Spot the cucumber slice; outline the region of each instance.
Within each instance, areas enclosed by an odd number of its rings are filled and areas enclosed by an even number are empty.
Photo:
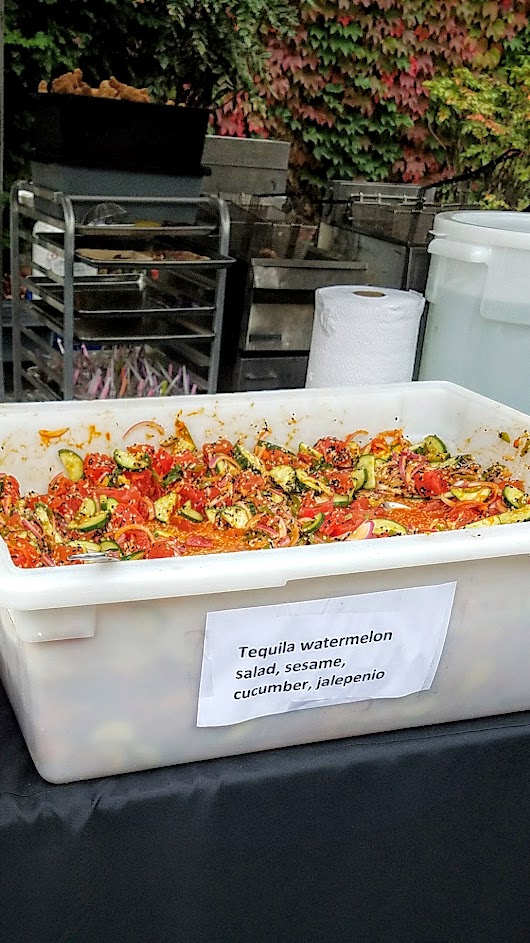
[[[308,455],[317,460],[321,461],[323,457],[322,454],[315,449],[306,445],[306,444],[302,442],[299,444],[298,451],[301,454]]]
[[[181,479],[183,475],[182,469],[179,465],[175,465],[163,478],[163,485],[167,486]]]
[[[462,529],[476,529],[480,527],[486,527],[501,524],[500,515],[496,515],[476,521],[464,526]]]
[[[272,468],[269,474],[273,481],[287,493],[294,491],[296,488],[298,483],[295,471],[290,465],[279,465]]]
[[[365,468],[360,467],[352,472],[351,476],[353,487],[353,491],[354,493],[364,487],[367,479],[367,473]]]
[[[240,472],[240,467],[237,462],[227,457],[228,458],[221,458],[217,460],[215,466],[215,470],[219,475],[223,475],[231,473],[236,474]]]
[[[487,500],[491,494],[491,489],[487,487],[462,488],[454,487],[450,489],[452,495],[460,501],[467,502],[477,502],[481,503]]]
[[[220,513],[220,517],[233,528],[243,530],[251,519],[253,515],[249,509],[243,504],[237,504],[223,509]]]
[[[68,530],[76,530],[80,532],[88,532],[103,528],[110,518],[110,511],[100,511],[94,515],[81,520],[73,521],[68,525]]]
[[[196,445],[186,424],[180,420],[175,421],[175,435],[171,437],[169,445],[170,444],[173,454],[180,454],[188,451],[195,452],[196,450]]]
[[[257,445],[271,451],[279,451],[285,454],[291,455],[295,454],[290,450],[286,448],[275,443],[271,442],[267,440],[259,439]]]
[[[169,523],[170,518],[176,504],[177,496],[174,492],[156,499],[154,503],[155,516],[157,520],[163,523]]]
[[[351,503],[352,499],[350,495],[335,495],[333,499],[333,503],[335,507],[348,507]]]
[[[47,505],[42,502],[38,502],[35,506],[34,511],[35,516],[41,527],[44,534],[48,536],[51,536],[55,534],[55,524],[53,512]]]
[[[512,508],[518,509],[521,508],[525,501],[525,493],[519,489],[513,486],[506,486],[503,491],[503,497],[507,504]]]
[[[142,470],[146,468],[150,465],[150,460],[149,456],[141,453],[137,454],[132,453],[126,450],[122,450],[116,449],[113,454],[114,460],[119,467],[131,471]]]
[[[373,521],[374,526],[373,533],[376,536],[390,536],[403,535],[408,533],[407,528],[401,524],[390,519],[379,518]]]
[[[366,479],[363,487],[366,489],[374,489],[376,485],[375,466],[375,455],[363,455],[358,460],[357,469],[363,469],[366,473]]]
[[[124,556],[123,555],[122,560],[124,561],[137,560],[145,558],[145,551],[140,550]]]
[[[205,510],[205,514],[206,518],[210,523],[214,523],[217,517],[217,513],[218,513],[216,509],[211,507],[207,507]]]
[[[499,523],[504,524],[523,522],[530,520],[530,506],[526,506],[519,509],[515,509],[507,512],[502,512],[499,516]]]
[[[240,445],[235,445],[233,450],[234,456],[239,466],[243,469],[251,469],[259,473],[264,473],[266,470],[264,463],[255,455]]]
[[[316,532],[320,527],[324,521],[325,517],[323,513],[319,512],[315,517],[306,523],[301,527],[301,532],[305,534],[312,534]]]
[[[444,442],[437,435],[428,435],[425,439],[423,444],[424,446],[424,453],[429,458],[436,460],[444,460],[449,458],[449,452]]]
[[[97,513],[97,506],[95,501],[92,498],[88,497],[83,500],[81,505],[77,513],[77,517],[84,518],[91,517]]]
[[[298,495],[292,494],[290,497],[290,503],[292,512],[294,516],[297,516],[301,506],[302,500]]]
[[[324,484],[320,482],[314,477],[308,474],[301,469],[296,469],[296,478],[299,484],[304,489],[313,491],[317,493],[330,493],[330,490]]]
[[[498,524],[509,524],[530,521],[530,506],[526,506],[519,509],[509,511],[465,525],[464,529],[476,529],[485,526],[490,526]]]
[[[117,542],[109,539],[102,539],[99,545],[100,551],[108,551],[119,552],[121,555],[121,548]]]
[[[116,499],[112,497],[102,496],[100,499],[100,506],[102,510],[106,510],[111,512],[117,507],[119,503]]]
[[[199,512],[192,508],[191,501],[187,501],[184,505],[179,511],[179,514],[186,519],[196,523],[201,523],[204,519],[203,515]]]
[[[98,552],[102,549],[108,549],[103,547],[103,541],[100,545],[92,541],[78,540],[73,541],[69,541],[68,546],[83,552],[92,553]]]
[[[84,469],[83,460],[80,455],[69,449],[59,449],[58,454],[59,458],[65,469],[68,477],[71,481],[76,482],[80,480],[84,477]]]

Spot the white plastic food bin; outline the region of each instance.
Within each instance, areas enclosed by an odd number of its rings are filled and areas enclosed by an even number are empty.
[[[467,531],[221,555],[30,570],[15,569],[0,540],[0,664],[2,677],[38,771],[49,781],[62,782],[289,745],[530,708],[530,594],[529,587],[530,522]],[[196,719],[205,623],[207,612],[451,582],[458,584],[444,652],[431,690],[405,697],[299,710],[224,727],[196,728]],[[471,450],[482,463],[500,460],[512,465],[517,476],[529,480],[528,456],[522,458],[497,435],[500,429],[512,438],[530,427],[530,418],[451,384],[435,382],[341,390],[305,390],[104,403],[17,404],[0,406],[0,469],[18,475],[24,489],[42,489],[59,469],[58,447],[103,451],[123,445],[123,434],[134,422],[153,418],[171,432],[177,409],[198,441],[244,434],[251,443],[266,422],[273,440],[286,443],[311,442],[326,434],[341,434],[363,427],[372,433],[401,426],[412,439],[435,432],[454,449]],[[39,430],[69,427],[58,444],[39,436]]]
[[[426,294],[429,307],[418,378],[448,380],[530,413],[530,383],[529,378],[530,348],[530,214],[505,211],[460,211],[437,214],[434,225],[434,237],[428,248],[431,257]]]

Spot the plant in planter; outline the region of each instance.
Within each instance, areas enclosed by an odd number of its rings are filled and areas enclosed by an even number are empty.
[[[147,87],[154,101],[174,100],[178,104],[209,107],[228,93],[234,94],[253,87],[256,76],[264,73],[267,56],[266,27],[289,33],[297,18],[297,4],[286,0],[98,0],[77,0],[66,7],[61,0],[32,0],[30,18],[25,5],[16,0],[6,0],[5,20],[6,146],[6,174],[7,178],[24,171],[30,119],[25,102],[25,94],[36,90],[41,80],[47,81],[67,71],[81,68],[87,82],[93,86],[112,75],[135,87]]]
[[[466,68],[457,69],[449,76],[443,76],[424,83],[430,93],[430,126],[446,153],[446,163],[458,173],[477,172],[477,180],[469,195],[471,201],[492,209],[526,209],[530,204],[530,57],[521,56],[516,62],[509,64],[493,73],[478,73]],[[479,171],[487,165],[488,169],[482,177]]]

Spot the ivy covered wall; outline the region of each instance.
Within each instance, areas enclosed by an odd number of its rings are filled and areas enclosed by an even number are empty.
[[[527,25],[528,0],[263,0],[47,0],[6,0],[6,81],[7,179],[20,171],[27,156],[28,120],[26,93],[37,89],[38,82],[80,65],[91,84],[114,73],[122,81],[149,87],[155,96],[192,104],[218,104],[214,127],[222,133],[272,135],[292,140],[293,167],[306,182],[317,183],[330,178],[402,179],[409,182],[427,178],[447,163],[448,152],[440,122],[440,99],[432,103],[425,83],[448,75],[450,79],[461,66],[480,72],[485,79],[502,78],[505,61],[530,51]]]
[[[445,150],[434,123],[424,82],[466,66],[489,76],[502,66],[504,53],[525,28],[528,3],[521,0],[303,0],[297,33],[288,38],[272,27],[269,31],[269,57],[267,81],[258,80],[254,92],[227,101],[216,114],[220,133],[252,133],[283,136],[293,140],[293,161],[307,181],[318,183],[327,178],[400,179],[411,182],[430,177],[445,161]]]

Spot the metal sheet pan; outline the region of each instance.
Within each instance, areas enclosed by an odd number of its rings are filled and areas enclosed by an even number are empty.
[[[80,317],[91,317],[120,319],[134,317],[150,317],[184,314],[205,315],[213,313],[214,307],[198,303],[182,291],[177,291],[171,295],[160,292],[153,284],[144,280],[136,275],[124,276],[107,276],[83,277],[76,279],[76,286],[74,294],[74,315]],[[63,287],[50,280],[39,277],[27,278],[28,286],[50,306],[61,313],[63,307]]]
[[[131,232],[132,223],[127,224],[111,224],[102,226],[86,225],[77,225],[75,231],[78,236],[91,238],[102,235],[106,238],[125,240],[129,238],[144,237],[151,240],[154,236],[169,237],[208,236],[215,230],[215,226],[207,224],[181,224],[163,225],[158,223],[156,227],[148,226],[135,226]]]
[[[120,344],[154,342],[163,342],[177,340],[211,340],[214,336],[210,325],[203,321],[195,323],[191,318],[158,319],[139,317],[120,321],[91,318],[74,318],[74,336],[76,341],[107,344]],[[41,303],[34,303],[34,307],[39,313],[40,319],[55,333],[61,336],[63,331],[63,321],[52,308]]]
[[[182,240],[178,239],[174,242],[161,238],[152,239],[151,243],[146,245],[146,241],[129,238],[123,239],[123,249],[143,252],[151,250],[156,251],[189,251],[208,257],[195,260],[153,259],[89,259],[82,254],[84,250],[118,251],[117,247],[110,247],[105,237],[95,233],[93,236],[79,238],[76,243],[75,258],[82,263],[98,269],[129,270],[139,270],[165,268],[211,268],[216,269],[229,267],[234,260],[191,240]],[[55,251],[63,251],[64,239],[62,234],[45,233],[38,236],[38,243]]]

